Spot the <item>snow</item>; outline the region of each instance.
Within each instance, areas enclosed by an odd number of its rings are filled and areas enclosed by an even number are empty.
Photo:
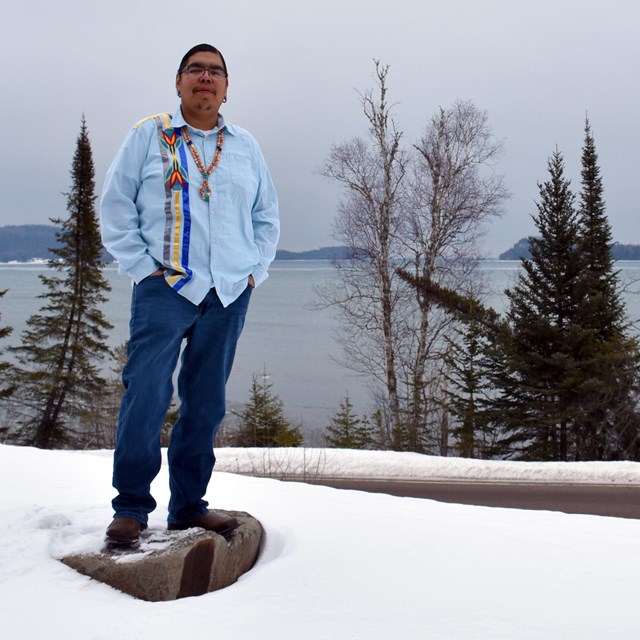
[[[407,480],[456,481],[527,482],[621,484],[640,484],[640,463],[631,462],[534,463],[509,461],[487,461],[470,459],[429,456],[413,453],[312,448],[286,448],[266,449],[222,448],[216,450],[216,470],[237,473],[276,477],[317,476],[348,478],[372,477],[382,479]]]
[[[565,464],[482,462],[394,453],[310,450],[272,452],[220,448],[208,498],[214,507],[247,511],[263,522],[267,538],[256,566],[234,585],[212,594],[163,603],[142,602],[79,574],[56,560],[66,553],[101,549],[105,528],[111,518],[111,452],[46,451],[0,445],[0,604],[0,639],[74,640],[208,638],[300,640],[356,639],[507,640],[638,640],[640,624],[636,609],[640,580],[640,521],[592,516],[456,505],[238,475],[229,471],[257,472],[268,463],[273,475],[306,467],[306,473],[384,477],[575,482],[640,483],[639,463],[585,463]],[[152,490],[160,506],[151,516],[150,527],[164,528],[169,489],[165,464]]]

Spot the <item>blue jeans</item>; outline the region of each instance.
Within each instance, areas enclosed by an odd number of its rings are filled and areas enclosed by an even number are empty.
[[[185,341],[178,381],[179,417],[172,431],[168,454],[171,493],[168,519],[169,523],[186,523],[206,513],[208,504],[204,499],[215,461],[213,446],[215,434],[225,415],[225,386],[231,371],[237,342],[243,327],[252,289],[249,285],[238,299],[225,308],[212,288],[202,303],[196,306],[169,287],[162,276],[149,276],[133,288],[132,296],[128,360],[123,371],[124,393],[120,410],[114,458],[113,485],[119,494],[112,502],[116,517],[129,517],[146,524],[149,513],[157,507],[149,487],[161,468],[160,434],[173,394],[173,376],[182,345]]]

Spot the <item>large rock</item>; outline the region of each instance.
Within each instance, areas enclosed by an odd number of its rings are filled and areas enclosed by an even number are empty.
[[[197,528],[184,531],[145,531],[138,545],[132,548],[105,548],[101,552],[69,556],[61,559],[64,563],[82,573],[138,598],[148,601],[164,601],[199,595],[220,589],[236,582],[239,577],[252,568],[257,558],[263,533],[262,525],[248,513],[230,511],[225,513],[236,517],[240,523],[227,540],[220,535]]]

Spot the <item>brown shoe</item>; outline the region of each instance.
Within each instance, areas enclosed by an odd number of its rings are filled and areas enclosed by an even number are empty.
[[[106,531],[106,536],[109,541],[118,544],[125,545],[135,543],[139,538],[140,532],[146,529],[147,525],[140,522],[132,518],[124,517],[114,518],[114,519],[108,527]]]
[[[191,528],[199,527],[208,531],[212,531],[226,537],[240,525],[237,519],[231,516],[223,515],[212,510],[197,518],[187,523],[168,523],[168,530],[183,530]]]

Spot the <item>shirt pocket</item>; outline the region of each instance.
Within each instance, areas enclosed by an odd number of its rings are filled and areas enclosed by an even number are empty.
[[[255,166],[251,157],[246,155],[233,153],[228,155],[228,166],[230,182],[233,186],[234,190],[239,191],[251,202],[253,202],[257,193],[258,183],[258,178]]]

